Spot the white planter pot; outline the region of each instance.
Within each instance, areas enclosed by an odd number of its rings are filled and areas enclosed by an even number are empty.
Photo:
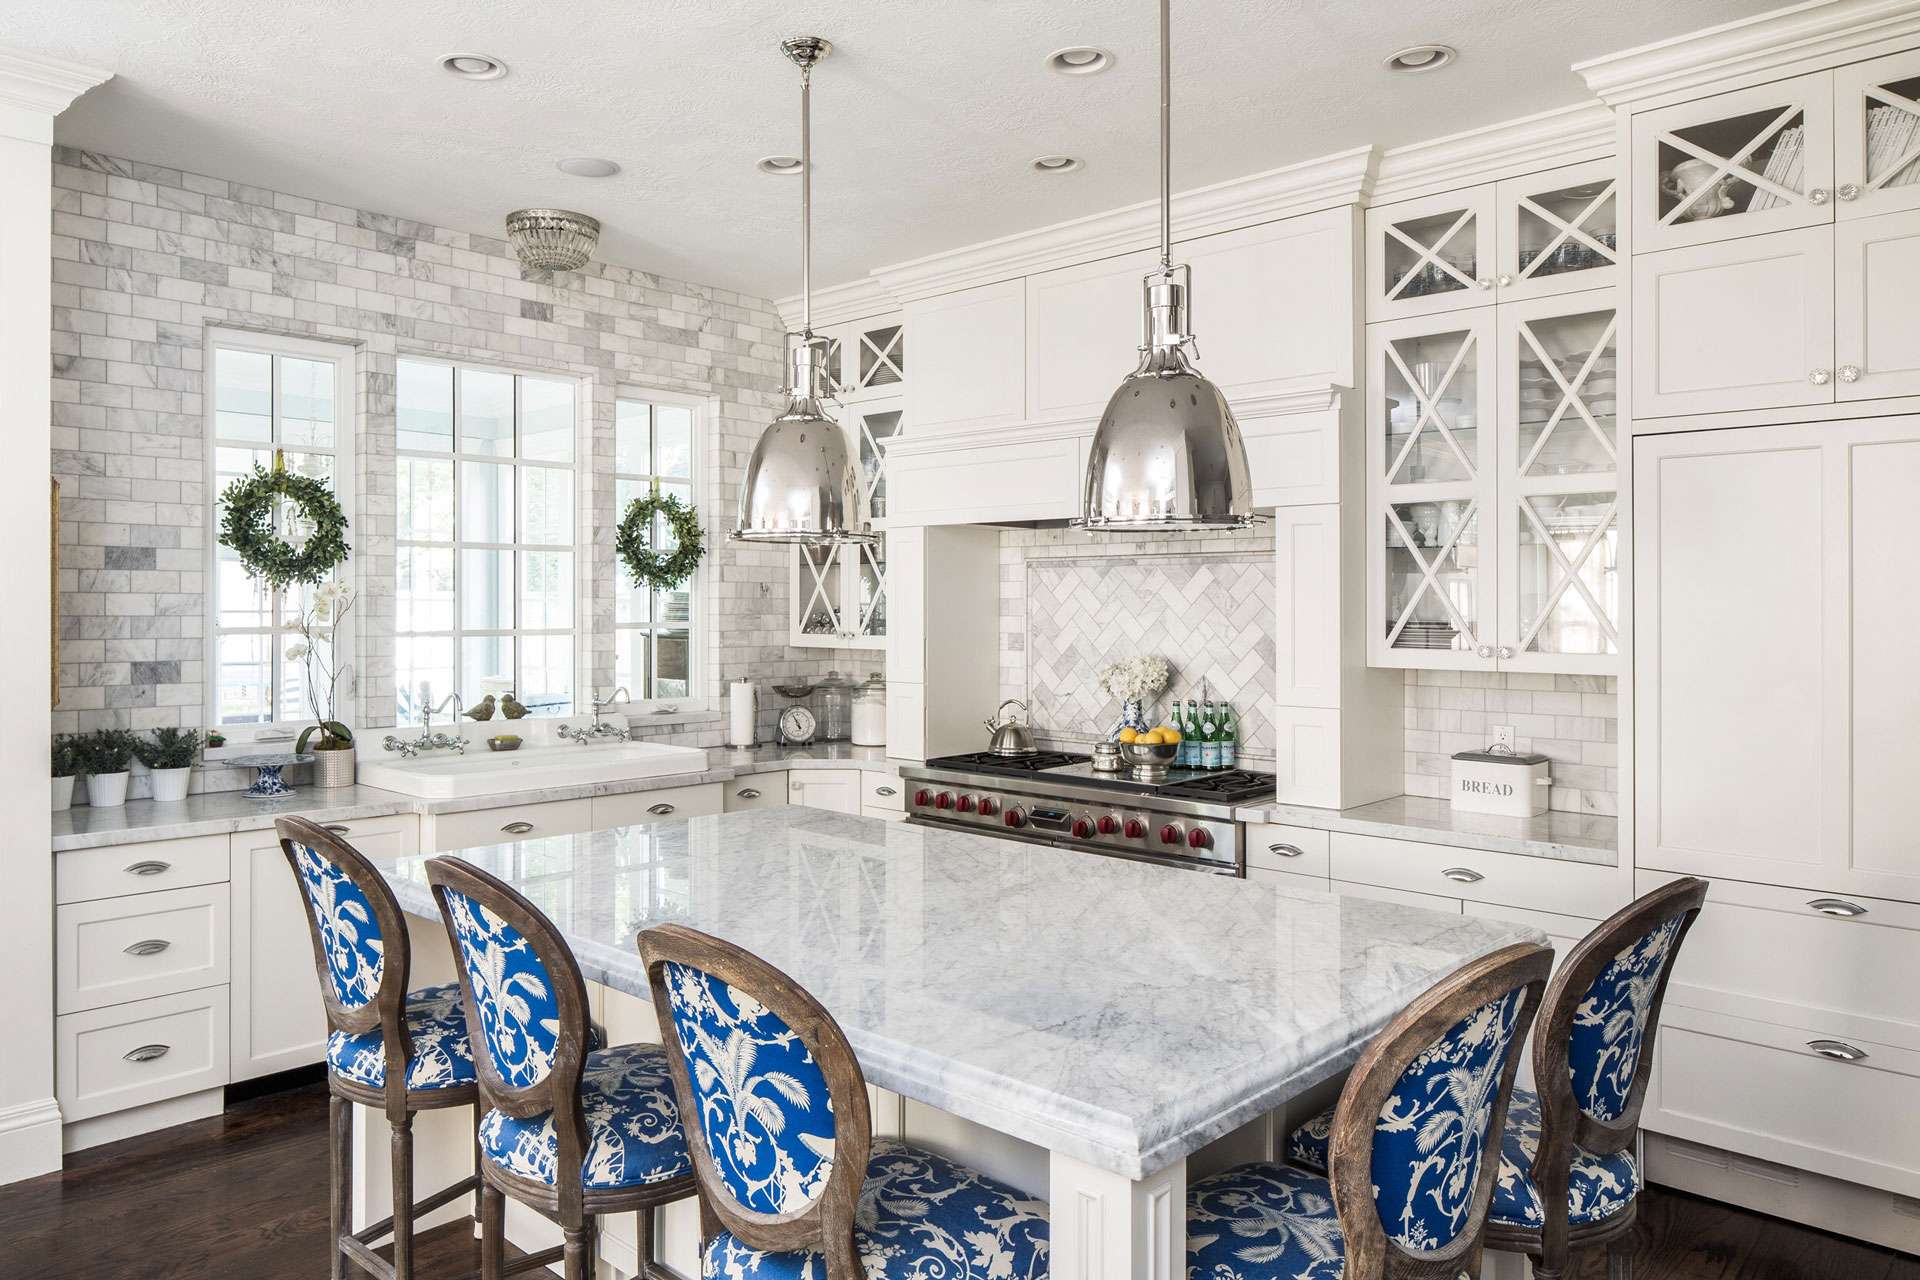
[[[151,774],[152,798],[158,802],[177,802],[185,799],[188,793],[190,780],[193,770],[191,766],[177,768],[153,770]]]
[[[130,774],[127,770],[108,774],[89,774],[88,779],[88,802],[95,807],[113,807],[124,805]]]
[[[71,774],[65,777],[55,777],[51,778],[52,790],[51,800],[53,812],[70,809],[75,779]]]

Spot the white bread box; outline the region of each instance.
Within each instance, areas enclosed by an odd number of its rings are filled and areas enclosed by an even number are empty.
[[[1459,752],[1452,756],[1451,806],[1460,810],[1521,817],[1535,816],[1548,811],[1551,780],[1550,762],[1544,754],[1518,755],[1505,745],[1497,744],[1480,751]]]

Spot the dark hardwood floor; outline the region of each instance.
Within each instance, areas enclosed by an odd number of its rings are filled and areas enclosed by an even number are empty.
[[[222,1117],[79,1153],[61,1173],[0,1188],[0,1279],[96,1280],[312,1280],[325,1275],[326,1166],[324,1085],[310,1084],[237,1103]],[[1920,1260],[1656,1187],[1643,1198],[1635,1280],[1920,1280]],[[478,1259],[471,1228],[463,1222],[422,1237],[419,1276],[449,1280],[477,1273]],[[1595,1255],[1575,1271],[1578,1280],[1599,1280],[1606,1275],[1604,1259]]]

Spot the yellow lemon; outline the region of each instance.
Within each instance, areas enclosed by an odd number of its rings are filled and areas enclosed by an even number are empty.
[[[1118,733],[1118,742],[1129,744],[1136,744],[1140,739],[1140,734],[1133,727],[1124,727]]]
[[[1177,745],[1183,740],[1182,735],[1176,730],[1170,727],[1162,727],[1159,731],[1163,743],[1167,745]]]

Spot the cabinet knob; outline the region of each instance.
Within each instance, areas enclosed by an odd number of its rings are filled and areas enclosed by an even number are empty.
[[[148,939],[132,943],[123,949],[124,954],[142,957],[156,955],[167,950],[170,946],[170,941],[165,939]]]
[[[1451,867],[1442,870],[1441,874],[1447,879],[1464,884],[1471,884],[1479,882],[1485,878],[1483,874],[1466,867]]]
[[[1831,200],[1832,193],[1829,189],[1822,187],[1813,187],[1807,193],[1808,202],[1816,206],[1823,206]]]
[[[170,1045],[156,1043],[139,1046],[123,1054],[123,1060],[130,1062],[141,1063],[152,1061],[165,1056],[170,1050]]]
[[[1856,183],[1848,182],[1839,186],[1836,193],[1842,202],[1852,202],[1858,199],[1862,193],[1862,188]]]
[[[512,834],[524,834],[532,832],[535,828],[532,823],[524,821],[516,821],[503,825],[500,829],[503,833]]]
[[[657,816],[668,816],[675,812],[675,805],[663,802],[649,806],[647,811],[651,814]]]
[[[1869,1056],[1866,1051],[1842,1041],[1826,1039],[1818,1039],[1807,1042],[1807,1047],[1814,1052],[1829,1059],[1852,1063],[1866,1060]]]
[[[1860,366],[1853,364],[1842,364],[1836,372],[1841,382],[1851,384],[1858,381],[1862,373]]]
[[[1484,277],[1479,279],[1475,282],[1479,288],[1483,290],[1491,290],[1494,286],[1495,281],[1491,278]]]
[[[1268,846],[1270,852],[1281,857],[1296,858],[1304,856],[1304,851],[1298,847],[1290,844],[1276,843]]]
[[[1512,646],[1502,645],[1497,648],[1497,657],[1504,660],[1511,659],[1515,656],[1515,651]]]
[[[170,862],[155,860],[144,860],[130,864],[123,869],[126,873],[141,876],[150,876],[160,874],[170,869]]]
[[[1489,644],[1483,644],[1478,646],[1476,652],[1479,657],[1485,659],[1491,659],[1494,655],[1494,647]]]
[[[1497,285],[1503,288],[1514,284],[1514,277],[1508,273],[1500,273],[1496,278]]]
[[[1816,386],[1826,386],[1831,382],[1833,374],[1831,370],[1824,368],[1816,368],[1810,371],[1809,378],[1811,383]]]
[[[1816,898],[1808,902],[1807,906],[1815,911],[1825,915],[1842,918],[1854,918],[1868,914],[1868,909],[1850,901],[1834,898]]]

